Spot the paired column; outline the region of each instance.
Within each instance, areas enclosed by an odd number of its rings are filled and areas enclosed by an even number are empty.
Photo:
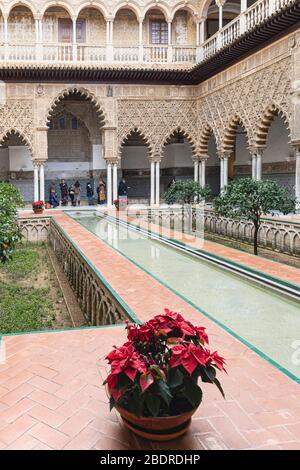
[[[44,162],[38,161],[40,162],[33,162],[34,174],[34,201],[36,201],[40,200],[45,202],[45,183],[44,166]]]
[[[4,18],[4,50],[5,60],[8,60],[9,58],[9,46],[8,29],[8,19],[5,15]]]
[[[255,180],[261,180],[262,174],[262,159],[263,149],[257,148],[256,150],[256,148],[252,150],[252,178]]]
[[[143,62],[143,19],[140,18],[139,21],[139,62]]]
[[[108,62],[112,62],[113,60],[113,20],[109,19],[107,19],[106,22],[106,59]]]
[[[106,194],[107,200],[107,205],[108,207],[112,207],[113,203],[114,200],[118,199],[118,162],[114,161],[108,161],[107,164],[107,196]]]
[[[151,168],[150,195],[150,204],[153,205],[159,205],[160,203],[160,160],[151,160],[150,167]]]
[[[36,40],[36,59],[40,61],[42,61],[43,57],[43,53],[42,36],[42,19],[36,18],[35,20]]]
[[[228,184],[228,160],[229,156],[225,154],[220,156],[220,190],[223,191],[224,189]]]
[[[199,183],[202,187],[205,187],[206,181],[205,175],[206,167],[206,158],[202,158],[200,159],[194,160],[194,181]]]
[[[39,168],[37,163],[33,163],[34,173],[34,202],[38,201],[39,199]]]

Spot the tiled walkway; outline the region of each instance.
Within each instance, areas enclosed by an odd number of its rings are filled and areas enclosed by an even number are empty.
[[[0,449],[128,449],[255,449],[300,449],[300,413],[299,386],[170,291],[113,250],[64,214],[58,214],[54,217],[72,237],[79,247],[140,319],[146,320],[166,307],[180,311],[193,322],[207,327],[211,340],[211,348],[216,349],[227,358],[228,374],[219,374],[227,397],[223,400],[217,389],[211,385],[204,384],[204,399],[187,434],[180,439],[162,444],[135,438],[131,433],[125,430],[115,412],[109,413],[106,394],[102,385],[104,358],[114,344],[122,344],[125,337],[123,327],[117,327],[4,337],[7,359],[0,367]]]

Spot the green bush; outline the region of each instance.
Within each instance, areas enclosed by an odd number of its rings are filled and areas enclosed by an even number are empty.
[[[220,216],[229,217],[235,219],[243,219],[251,221],[254,226],[254,254],[258,255],[258,233],[261,223],[261,219],[264,215],[273,214],[278,210],[284,214],[295,212],[296,199],[286,188],[274,181],[268,180],[254,180],[250,178],[242,178],[234,181],[225,188],[223,193],[214,200],[214,206],[216,214]]]
[[[167,204],[176,204],[174,203],[183,204],[190,204],[209,198],[211,194],[211,190],[207,186],[203,188],[200,184],[192,180],[188,180],[186,181],[179,181],[175,183],[165,192],[164,197]]]
[[[0,261],[3,263],[11,259],[15,246],[21,238],[20,231],[17,222],[17,208],[23,206],[23,200],[18,189],[9,183],[4,182],[0,182]]]

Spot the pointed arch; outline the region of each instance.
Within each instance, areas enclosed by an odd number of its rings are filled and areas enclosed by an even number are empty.
[[[217,146],[217,136],[213,128],[210,124],[206,123],[203,127],[200,134],[199,145],[199,155],[205,158],[208,154],[208,146],[210,137],[213,136]]]
[[[262,115],[257,124],[255,132],[255,145],[258,147],[265,147],[267,142],[268,134],[273,121],[277,117],[281,117],[283,120],[288,130],[289,135],[289,139],[291,131],[290,126],[289,119],[286,114],[281,107],[274,103],[272,103],[265,109]]]
[[[56,106],[67,97],[73,94],[79,95],[86,100],[89,101],[95,110],[99,121],[99,127],[105,125],[106,120],[104,112],[100,103],[94,94],[87,89],[82,87],[69,87],[71,88],[66,88],[59,93],[52,101],[48,107],[46,116],[45,117],[45,125],[49,122],[52,116],[52,114],[55,110]]]
[[[164,140],[163,142],[162,149],[162,153],[164,148],[170,142],[171,138],[175,136],[178,133],[182,134],[184,137],[189,143],[191,147],[192,155],[195,155],[196,153],[196,143],[192,136],[191,137],[190,133],[180,126],[177,126],[172,130]]]
[[[0,143],[2,144],[6,138],[8,138],[10,134],[15,134],[21,141],[29,150],[31,154],[32,158],[33,156],[33,148],[32,144],[28,138],[17,128],[15,126],[4,131],[0,136]]]
[[[221,147],[222,152],[232,152],[234,149],[236,138],[237,129],[240,125],[245,130],[248,144],[250,145],[249,137],[249,133],[248,130],[243,121],[238,115],[234,115],[234,116],[230,118],[228,123],[224,131]]]
[[[143,143],[148,149],[148,155],[150,159],[151,157],[153,152],[153,148],[151,144],[150,140],[146,134],[141,129],[137,127],[133,127],[127,132],[123,136],[120,140],[119,149],[118,153],[120,158],[121,158],[121,156],[122,148],[128,139],[135,134],[138,134],[141,139]]]

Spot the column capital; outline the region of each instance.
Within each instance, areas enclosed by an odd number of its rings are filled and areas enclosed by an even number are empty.
[[[218,154],[218,158],[221,160],[226,160],[226,159],[228,160],[231,156],[232,152],[230,151],[221,151],[216,154]]]
[[[266,146],[266,145],[262,146],[249,146],[248,149],[251,155],[263,154],[264,150],[265,152]]]
[[[295,153],[299,153],[300,151],[300,139],[298,140],[296,140],[291,142],[291,146],[292,146],[295,152]]]
[[[116,164],[118,165],[120,161],[121,160],[117,158],[111,159],[113,158],[108,158],[108,159],[104,157],[104,159],[107,165],[110,165],[108,164],[112,165]]]

